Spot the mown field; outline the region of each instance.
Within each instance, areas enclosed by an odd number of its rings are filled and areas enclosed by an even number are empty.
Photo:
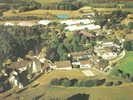
[[[90,79],[84,75],[81,71],[81,70],[74,69],[74,70],[67,71],[63,71],[57,70],[59,71],[54,71],[46,75],[43,75],[31,84],[25,89],[21,90],[23,91],[18,92],[18,89],[13,89],[9,91],[2,94],[0,94],[0,100],[18,100],[18,98],[21,100],[33,100],[33,97],[35,97],[39,96],[41,98],[38,100],[48,100],[52,98],[58,98],[62,100],[64,100],[69,97],[75,94],[80,93],[89,94],[90,96],[90,100],[132,100],[133,96],[132,94],[133,90],[133,85],[131,84],[125,84],[121,86],[115,86],[109,87],[105,86],[93,87],[73,87],[64,88],[66,87],[54,87],[49,85],[49,82],[54,78],[69,77],[67,78],[73,79],[71,78],[84,79]],[[101,75],[100,73],[99,75]]]
[[[120,69],[124,71],[126,73],[128,73],[133,74],[133,52],[131,51],[132,52],[127,52],[126,56],[118,62],[118,65],[117,63],[115,67],[114,65],[114,69],[113,68],[112,73],[116,71],[115,70]]]

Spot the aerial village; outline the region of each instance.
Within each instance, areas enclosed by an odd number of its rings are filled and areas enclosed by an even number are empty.
[[[132,100],[133,96],[132,94],[133,92],[133,2],[129,0],[63,0],[0,0],[0,100]]]
[[[96,41],[96,43],[93,47],[86,50],[81,51],[77,52],[70,52],[67,54],[68,60],[58,61],[54,61],[54,62],[48,59],[43,55],[39,54],[34,56],[27,56],[24,58],[18,58],[17,61],[10,64],[7,63],[2,69],[1,74],[1,79],[6,82],[3,84],[11,84],[7,86],[22,88],[40,76],[40,75],[50,73],[54,70],[63,70],[82,69],[92,69],[97,70],[106,74],[108,74],[111,69],[112,69],[112,65],[117,61],[125,56],[125,51],[123,48],[123,44],[125,40],[126,39],[120,39],[116,42],[108,39],[104,41]],[[105,36],[107,37],[113,34],[114,34],[112,30],[104,28],[102,30],[100,25],[96,25],[94,19],[92,18],[96,16],[95,15],[94,13],[89,13],[83,16],[87,18],[85,19],[80,19],[57,21],[56,23],[65,25],[64,30],[65,31],[72,32],[76,31],[82,36],[89,39],[92,38],[92,39],[99,36],[103,37]],[[46,26],[53,22],[49,20],[40,20],[39,22],[33,23],[24,21],[17,23],[6,22],[5,21],[4,26],[11,26],[30,27],[39,25]],[[83,72],[86,76],[90,77],[95,75],[92,71],[88,70],[87,71],[83,71]],[[85,44],[86,47],[90,44]]]

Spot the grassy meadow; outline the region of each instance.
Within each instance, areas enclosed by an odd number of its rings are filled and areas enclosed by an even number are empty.
[[[69,88],[59,86],[59,87],[50,86],[49,83],[53,78],[56,78],[67,77],[71,79],[73,78],[82,79],[88,79],[88,77],[86,77],[81,71],[83,70],[74,69],[69,71],[65,71],[57,70],[52,72],[45,75],[40,76],[40,77],[28,86],[27,87],[27,88],[20,92],[18,92],[18,89],[13,89],[6,92],[7,93],[0,94],[0,100],[3,100],[4,97],[4,100],[18,100],[19,97],[20,99],[25,100],[31,100],[34,98],[32,97],[40,96],[40,99],[38,100],[48,100],[52,98],[58,98],[62,100],[64,100],[69,97],[75,94],[80,93],[90,94],[90,100],[132,100],[133,96],[132,94],[133,90],[133,85],[131,84],[126,84],[119,86],[115,87],[117,86],[108,87],[106,86],[92,87],[88,88],[90,87],[67,87]],[[35,87],[32,87],[36,85],[36,84],[40,84]],[[7,95],[12,94],[9,96]]]
[[[114,70],[113,68],[112,72],[118,69],[120,69],[124,71],[126,73],[128,73],[133,74],[133,52],[127,52],[126,56],[117,63],[115,67],[114,65]]]

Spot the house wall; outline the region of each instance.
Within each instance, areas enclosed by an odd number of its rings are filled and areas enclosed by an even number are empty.
[[[84,64],[86,65],[80,65],[80,68],[91,68],[92,66],[88,64]]]
[[[72,65],[80,65],[80,62],[72,62]]]

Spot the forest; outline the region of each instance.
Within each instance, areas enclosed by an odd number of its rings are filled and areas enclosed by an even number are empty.
[[[94,39],[89,39],[79,34],[78,33],[78,32],[73,33],[73,35],[70,39],[70,37],[66,37],[65,32],[62,31],[62,30],[64,26],[62,25],[59,26],[61,27],[57,30],[58,29],[52,29],[47,27],[41,26],[30,27],[10,26],[0,26],[0,31],[1,29],[0,36],[0,59],[1,63],[7,59],[15,60],[19,57],[23,57],[30,52],[30,54],[34,54],[33,55],[37,54],[42,51],[43,54],[46,55],[47,58],[53,61],[63,60],[67,60],[68,58],[68,52],[78,51],[85,50],[89,48],[92,48],[95,43]],[[84,43],[88,43],[91,45],[87,47],[85,47],[83,45]]]

